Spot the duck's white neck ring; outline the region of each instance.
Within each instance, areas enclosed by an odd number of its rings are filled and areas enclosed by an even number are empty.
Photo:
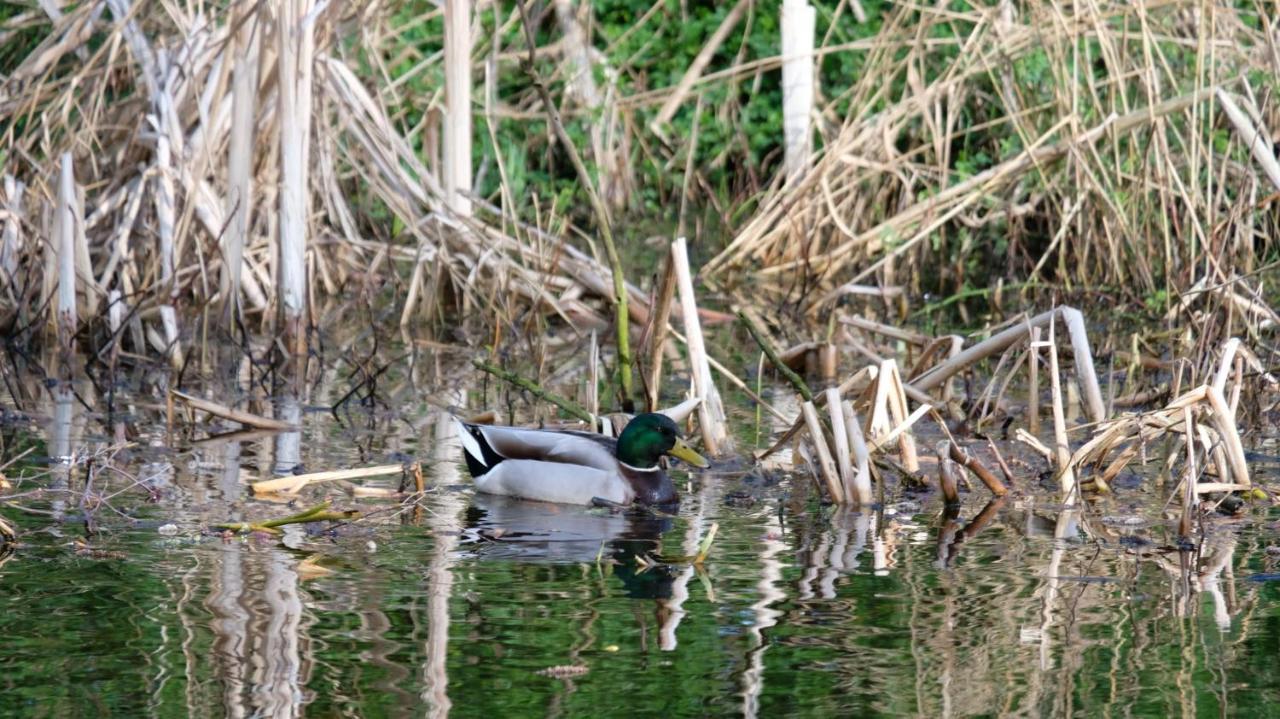
[[[660,466],[656,465],[650,468],[642,468],[633,466],[619,460],[618,460],[621,465],[628,470],[638,472],[656,472],[660,470]]]

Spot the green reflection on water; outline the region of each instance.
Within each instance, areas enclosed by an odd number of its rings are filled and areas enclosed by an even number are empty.
[[[1178,554],[1139,559],[1121,545],[1063,544],[1056,599],[1046,615],[1044,569],[1056,547],[1051,536],[1026,536],[1021,510],[1009,509],[987,531],[965,544],[951,567],[941,568],[929,515],[888,517],[878,552],[872,518],[807,516],[780,532],[772,499],[749,510],[691,506],[657,539],[630,539],[606,549],[605,557],[622,563],[549,559],[537,531],[503,541],[483,538],[496,525],[475,511],[451,557],[445,685],[451,713],[458,716],[735,715],[747,707],[760,715],[1164,715],[1202,712],[1265,715],[1280,686],[1271,670],[1280,633],[1277,584],[1247,578],[1272,568],[1253,531],[1224,530],[1205,553],[1234,550],[1220,581],[1228,624],[1220,629],[1209,589],[1179,595]],[[151,531],[124,532],[101,542],[124,556],[86,557],[59,550],[57,537],[28,536],[29,547],[0,570],[0,635],[5,637],[0,684],[5,716],[411,715],[432,712],[430,568],[435,543],[426,527],[406,525],[377,532],[377,550],[335,546],[337,574],[300,582],[293,570],[304,553],[250,541],[160,542]],[[676,545],[700,510],[722,525],[704,584],[685,567],[654,568],[638,575],[633,553]],[[538,673],[554,666],[587,667],[586,673],[556,677]]]

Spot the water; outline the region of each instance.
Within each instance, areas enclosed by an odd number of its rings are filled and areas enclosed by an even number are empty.
[[[419,351],[381,377],[374,402],[350,401],[336,416],[325,411],[363,376],[341,360],[325,366],[296,402],[277,402],[276,413],[300,417],[303,431],[206,441],[223,428],[202,420],[168,429],[156,371],[118,377],[112,400],[88,379],[58,386],[27,379],[23,406],[6,399],[3,457],[32,452],[8,471],[14,504],[0,509],[22,532],[22,545],[0,563],[0,715],[7,717],[126,716],[780,716],[785,715],[1066,716],[1266,715],[1280,698],[1280,676],[1272,670],[1280,629],[1280,556],[1271,553],[1276,515],[1257,505],[1238,518],[1210,516],[1199,552],[1178,552],[1164,504],[1169,489],[1148,481],[1078,514],[1062,511],[1030,472],[1003,503],[988,507],[979,486],[954,520],[944,516],[937,496],[891,494],[880,512],[859,512],[816,505],[804,475],[745,473],[732,462],[693,477],[676,474],[685,501],[675,517],[637,517],[474,495],[440,406],[508,406],[492,385],[465,368],[466,353]],[[406,459],[421,459],[431,492],[417,508],[386,500],[350,498],[334,486],[309,489],[299,508],[327,495],[368,517],[340,530],[290,528],[284,537],[220,537],[199,531],[214,522],[283,515],[298,510],[249,496],[242,482],[300,462],[309,471]],[[218,371],[183,386],[198,391],[206,381],[228,400],[248,387]],[[706,563],[696,568],[688,559],[713,522],[719,530]],[[754,436],[754,416],[745,404],[731,399],[742,438]],[[70,473],[45,457],[78,457]],[[394,476],[360,484],[395,487]]]

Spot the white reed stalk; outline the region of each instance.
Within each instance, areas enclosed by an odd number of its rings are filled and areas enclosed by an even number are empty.
[[[590,336],[589,356],[588,360],[587,391],[588,403],[587,407],[592,419],[592,426],[589,431],[597,431],[599,408],[598,388],[599,348],[597,332],[593,329]]]
[[[1238,352],[1241,342],[1239,338],[1233,337],[1224,343],[1220,362],[1211,385],[1220,392],[1225,392],[1226,383],[1232,370],[1236,354]]]
[[[315,4],[310,0],[283,0],[278,18],[278,72],[279,76],[278,111],[280,132],[281,172],[279,208],[279,273],[281,302],[291,351],[301,353],[304,336],[301,328],[306,308],[306,277],[305,256],[308,232],[308,164],[312,98],[312,77],[314,46],[314,23],[307,17]]]
[[[154,97],[160,83],[159,73],[155,56],[143,33],[132,15],[129,0],[107,0],[106,4],[117,22],[122,24],[122,32],[131,52],[139,66],[139,73],[147,90],[147,97]]]
[[[702,400],[698,408],[700,430],[708,453],[715,456],[732,450],[732,441],[727,432],[725,414],[720,396],[713,382],[697,311],[696,297],[693,288],[685,238],[680,237],[673,242],[671,250],[673,265],[675,269],[688,350],[692,380],[695,396]]]
[[[854,501],[852,487],[854,471],[851,460],[851,453],[849,437],[845,422],[840,393],[836,387],[826,389],[827,408],[831,424],[833,441],[835,446],[835,459],[842,492],[836,501],[841,504]]]
[[[865,437],[859,424],[851,402],[846,400],[842,405],[845,427],[856,468],[853,478],[851,501],[857,506],[868,507],[873,501],[870,471],[870,453],[866,444]]]
[[[822,426],[815,407],[812,402],[805,401],[802,406],[802,413],[817,456],[817,463],[822,478],[833,501],[839,504],[844,502],[844,494],[841,487],[838,474],[829,449],[824,437]]]
[[[222,239],[223,260],[220,285],[225,318],[235,317],[239,311],[244,248],[246,244],[252,208],[252,163],[255,135],[255,119],[259,72],[260,46],[260,27],[255,3],[244,0],[237,16],[241,25],[236,37],[235,52],[238,59],[234,65],[232,84],[232,116],[228,150],[228,182],[227,213],[230,217],[230,223]]]
[[[909,428],[929,410],[929,405],[922,405],[913,413],[909,413],[905,388],[895,360],[887,360],[889,378],[892,383],[892,388],[888,398],[888,404],[891,417],[897,426],[890,434],[897,434],[903,467],[913,473],[919,471],[919,463],[915,443]],[[886,370],[882,365],[882,375]]]
[[[1040,407],[1039,402],[1040,360],[1039,355],[1042,329],[1034,326],[1031,330],[1028,352],[1029,390],[1027,410],[1027,423],[1029,432],[1033,435],[1038,436],[1040,429]]]
[[[122,294],[119,289],[111,289],[108,294],[108,327],[113,336],[117,335],[123,326],[127,308],[124,303]]]
[[[166,353],[175,365],[179,364],[177,315],[171,302],[176,292],[174,236],[175,232],[175,192],[172,177],[172,155],[169,134],[164,131],[163,118],[169,108],[167,90],[162,89],[155,97],[158,117],[154,116],[148,119],[157,131],[155,165],[155,185],[154,198],[159,249],[159,292],[160,302],[159,311],[163,333],[163,345]]]
[[[10,300],[16,303],[18,297],[22,295],[21,288],[17,287],[18,262],[22,250],[23,240],[20,220],[23,215],[22,201],[26,186],[11,175],[5,175],[3,181],[5,209],[8,214],[4,223],[3,235],[0,239],[0,285],[5,286],[10,294]]]
[[[1084,396],[1090,421],[1099,422],[1106,418],[1106,411],[1095,369],[1084,318],[1081,312],[1071,307],[1061,307],[1059,311],[1067,329],[1072,346],[1078,385]]]
[[[124,303],[122,291],[113,287],[108,293],[107,303],[108,325],[111,334],[110,353],[111,363],[114,365],[122,344],[123,335],[122,330],[128,307]]]
[[[85,192],[83,187],[76,186],[75,204],[72,209],[75,218],[74,229],[74,253],[76,270],[82,305],[80,309],[84,310],[87,316],[97,316],[99,295],[106,296],[97,284],[94,276],[85,227]]]
[[[466,217],[471,215],[472,209],[469,194],[472,188],[471,146],[472,142],[471,115],[471,59],[472,40],[470,34],[471,0],[444,0],[445,24],[444,40],[445,92],[444,147],[443,151],[444,185],[447,204],[455,214]]]
[[[798,182],[808,170],[812,149],[812,135],[810,124],[814,94],[814,60],[813,53],[817,11],[804,0],[783,0],[781,14],[781,53],[784,59],[782,70],[785,170],[788,183]]]
[[[1054,450],[1061,488],[1061,496],[1064,503],[1069,505],[1073,501],[1076,487],[1074,472],[1072,466],[1066,427],[1057,350],[1055,338],[1055,327],[1051,324],[1049,334],[1049,366],[1052,394],[1052,406],[1054,421]]]
[[[57,229],[57,273],[58,277],[56,327],[60,343],[65,347],[69,347],[77,326],[75,251],[75,222],[74,209],[77,204],[73,163],[71,154],[66,152],[61,155],[61,168],[58,187]]]
[[[1192,520],[1198,500],[1196,486],[1199,475],[1196,459],[1195,448],[1195,440],[1196,434],[1192,417],[1192,407],[1183,407],[1183,419],[1187,453],[1187,463],[1183,488],[1183,501],[1182,514],[1179,525],[1179,532],[1182,537],[1186,538],[1191,536]]]
[[[1212,410],[1211,418],[1224,443],[1228,461],[1236,482],[1243,485],[1250,485],[1251,481],[1241,439],[1229,406],[1222,392],[1215,387],[1209,387],[1205,396]]]
[[[1217,99],[1241,138],[1249,147],[1255,160],[1276,188],[1280,190],[1280,164],[1271,148],[1270,136],[1263,127],[1260,131],[1239,107],[1225,90],[1219,87],[1216,91]]]

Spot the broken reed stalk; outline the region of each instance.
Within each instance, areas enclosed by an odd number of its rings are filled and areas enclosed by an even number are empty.
[[[169,395],[171,399],[175,398],[180,399],[196,410],[201,411],[248,426],[266,430],[283,431],[298,430],[298,426],[292,423],[237,410],[222,404],[207,400],[176,390],[170,390]]]
[[[713,522],[708,529],[707,533],[699,544],[698,550],[693,562],[696,566],[704,563],[708,555],[718,530],[718,523]]]
[[[539,399],[550,402],[563,410],[568,414],[593,426],[591,431],[595,431],[593,415],[585,408],[573,401],[546,390],[534,381],[476,358],[472,360],[472,364],[478,369],[490,374],[532,394]]]
[[[813,402],[815,398],[807,383],[784,362],[780,359],[778,354],[760,328],[743,312],[739,311],[737,315],[740,321],[745,325],[755,342],[766,355],[772,364],[792,385],[806,401]]]
[[[839,321],[843,324],[858,328],[864,331],[888,337],[921,347],[929,344],[935,339],[923,334],[881,323],[857,316],[841,316]]]
[[[310,16],[315,0],[284,0],[279,13],[278,38],[278,105],[280,136],[279,263],[280,297],[284,323],[285,345],[289,352],[299,356],[306,352],[305,318],[307,299],[305,258],[307,245],[310,196],[308,184],[310,130],[312,118],[312,79],[315,21]]]
[[[1250,485],[1251,481],[1248,471],[1248,466],[1239,433],[1232,418],[1230,409],[1221,391],[1215,387],[1207,387],[1206,398],[1212,410],[1211,420],[1223,441],[1230,468],[1238,484]]]
[[[828,416],[829,416],[833,442],[835,446],[835,459],[841,486],[839,503],[856,503],[852,486],[854,470],[851,459],[851,448],[839,389],[832,387],[825,391]]]
[[[656,295],[654,308],[650,318],[650,332],[646,339],[648,345],[649,377],[646,385],[649,396],[648,409],[656,412],[660,390],[665,346],[671,312],[677,284],[673,255],[668,253],[663,264],[663,272]]]
[[[971,454],[952,441],[949,445],[949,457],[958,464],[966,468],[979,478],[996,497],[1006,496],[1008,490],[1002,481],[998,478],[984,465]]]
[[[839,476],[825,438],[823,426],[812,402],[807,400],[802,405],[802,412],[809,434],[817,455],[818,468],[829,493],[830,498],[837,504],[843,503],[844,494],[840,486]]]
[[[778,419],[784,422],[791,421],[791,426],[765,452],[758,456],[756,460],[762,460],[772,455],[793,439],[804,427],[803,417],[789,418],[770,408],[771,413]],[[868,366],[859,371],[839,385],[838,390],[843,394],[856,389],[860,391],[866,388],[877,377],[878,369],[874,366]],[[815,395],[814,402],[815,406],[825,404],[826,399],[825,394]],[[753,397],[757,402],[761,402],[761,398]]]
[[[1059,318],[1066,324],[1073,349],[1078,381],[1085,399],[1085,405],[1090,421],[1099,422],[1106,418],[1105,406],[1092,361],[1092,355],[1082,314],[1074,308],[1060,306],[1004,330],[986,340],[963,351],[913,380],[912,386],[923,391],[931,390],[966,368],[983,359],[1003,352],[1016,343],[1025,340],[1035,327],[1046,328]]]
[[[895,441],[900,441],[901,437],[908,432],[915,423],[928,414],[937,412],[931,405],[921,405],[908,417],[874,440],[871,445],[871,450],[875,451]],[[914,441],[912,441],[911,450],[912,456],[915,456]],[[918,471],[918,467],[910,471]]]
[[[524,72],[535,87],[542,102],[547,119],[560,143],[562,150],[568,155],[593,211],[611,269],[617,338],[618,370],[624,411],[629,411],[632,399],[632,360],[629,335],[628,296],[622,263],[616,245],[608,212],[599,195],[595,182],[583,162],[562,122],[557,105],[553,101],[547,88],[535,71],[536,45],[533,29],[524,2],[517,2],[528,48],[528,59],[522,63]]]
[[[1273,151],[1269,133],[1263,128],[1257,128],[1245,113],[1237,105],[1231,97],[1223,88],[1218,87],[1215,94],[1225,113],[1244,143],[1248,146],[1255,160],[1276,189],[1280,191],[1280,162]]]
[[[947,441],[938,442],[936,450],[939,462],[939,485],[946,505],[950,508],[957,507],[960,503],[959,489],[960,479],[959,467],[950,457],[949,447],[951,443]]]
[[[679,293],[689,355],[689,362],[695,396],[702,400],[698,407],[699,424],[706,450],[714,456],[731,450],[732,442],[726,428],[726,419],[721,399],[712,379],[693,288],[685,238],[679,237],[671,244],[671,256]]]
[[[261,522],[232,522],[215,524],[213,528],[241,532],[265,531],[272,533],[279,533],[279,527],[293,524],[343,520],[357,518],[360,514],[358,510],[334,511],[329,509],[331,502],[326,501],[322,503],[290,516]]]
[[[914,441],[909,431],[910,426],[932,408],[928,405],[922,405],[914,413],[908,414],[905,389],[895,360],[887,359],[879,364],[876,390],[873,402],[870,426],[874,446],[879,447],[896,438],[898,442],[903,466],[910,472],[919,472],[919,464]]]
[[[370,467],[327,471],[283,477],[251,483],[251,490],[256,495],[275,493],[284,494],[296,494],[308,485],[321,482],[357,479],[370,477],[390,475],[404,472],[405,466],[401,464],[389,464]]]
[[[1212,386],[1220,392],[1225,392],[1226,384],[1233,369],[1233,362],[1239,350],[1241,342],[1238,337],[1231,337],[1224,344],[1222,349],[1218,367],[1211,382]]]
[[[818,351],[819,355],[819,363],[822,382],[829,384],[834,383],[837,376],[838,368],[838,349],[834,342],[826,342],[820,346]]]

